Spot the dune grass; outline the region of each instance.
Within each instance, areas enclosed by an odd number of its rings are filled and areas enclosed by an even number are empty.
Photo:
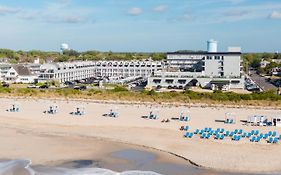
[[[96,90],[92,89],[90,90],[82,91],[71,89],[39,89],[17,88],[8,88],[0,87],[0,96],[21,97],[63,98],[67,98],[101,100],[110,100],[131,101],[144,102],[167,103],[182,103],[186,104],[190,103],[213,104],[238,105],[262,106],[281,107],[281,96],[272,91],[256,93],[248,94],[239,94],[231,92],[224,92],[216,91],[212,93],[200,92],[196,92],[188,90],[183,92],[155,92],[154,90],[148,91],[145,90],[136,92],[134,91],[129,91],[123,87],[115,87],[114,89],[106,90]]]

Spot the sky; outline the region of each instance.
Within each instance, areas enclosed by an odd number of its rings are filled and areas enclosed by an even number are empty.
[[[67,43],[71,49],[80,51],[91,50],[122,52],[163,52],[181,50],[206,50],[206,41],[210,39],[214,39],[218,41],[218,51],[226,51],[228,46],[242,46],[242,52],[270,52],[281,51],[281,0],[0,0],[0,48],[5,48],[17,50],[30,50],[59,51],[60,43]]]

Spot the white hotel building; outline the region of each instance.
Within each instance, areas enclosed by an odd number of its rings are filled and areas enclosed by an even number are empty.
[[[227,52],[217,52],[217,42],[211,39],[208,43],[206,52],[179,52],[167,53],[167,59],[161,62],[148,60],[142,61],[92,61],[78,62],[56,63],[51,63],[45,64],[40,67],[39,82],[54,80],[58,81],[61,83],[68,81],[80,80],[92,77],[126,78],[131,77],[141,77],[148,80],[147,87],[152,88],[162,87],[167,88],[185,88],[186,86],[199,85],[203,87],[215,89],[230,89],[235,88],[244,89],[244,78],[242,70],[241,49],[237,47],[230,47]]]
[[[84,61],[86,62],[73,62],[51,63],[43,64],[40,68],[40,72],[38,78],[38,82],[42,82],[51,81],[53,80],[58,81],[62,83],[68,81],[81,80],[87,78],[93,77],[95,74],[95,66],[94,62],[88,62]]]
[[[85,62],[78,62],[56,63],[50,63],[42,65],[40,71],[38,82],[42,82],[54,80],[58,81],[62,83],[68,81],[80,80],[92,77],[113,77],[117,78],[138,77],[147,78],[153,74],[153,73],[162,69],[162,62],[158,61],[89,61]]]
[[[215,40],[209,40],[208,43],[208,52],[179,52],[167,53],[167,62],[169,69],[164,69],[161,71],[155,72],[153,76],[149,77],[147,87],[150,88],[162,87],[167,88],[178,88],[182,89],[188,86],[200,85],[201,87],[215,89],[244,89],[244,78],[242,70],[241,49],[238,47],[230,47],[227,52],[217,52],[217,45]]]

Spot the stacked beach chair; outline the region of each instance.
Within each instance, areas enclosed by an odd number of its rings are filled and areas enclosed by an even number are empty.
[[[117,109],[112,110],[114,109],[110,109],[110,111],[108,115],[110,117],[117,118],[118,116],[118,114]]]
[[[71,112],[71,114],[77,116],[81,116],[85,114],[85,107],[81,106],[76,106],[78,107],[75,107],[73,112]]]
[[[9,112],[19,112],[20,108],[20,105],[17,103],[13,103],[10,108],[11,109],[6,110]]]
[[[150,119],[155,120],[159,118],[159,114],[158,116],[159,111],[157,110],[153,110],[149,112],[148,119]]]
[[[45,113],[50,114],[56,114],[58,111],[58,106],[54,104],[53,104],[51,105],[50,105],[48,109]]]
[[[254,142],[258,143],[263,141],[267,143],[275,144],[281,141],[281,133],[279,136],[277,132],[278,131],[269,131],[265,133],[260,132],[260,130],[252,130],[249,132],[245,131],[241,129],[227,130],[223,128],[218,128],[214,129],[209,127],[206,127],[202,129],[197,129],[194,131],[190,131],[190,127],[188,126],[184,126],[184,128],[182,127],[181,126],[180,130],[185,131],[184,137],[187,138],[192,138],[196,135],[201,139],[211,139],[211,138],[215,140],[223,140],[227,139],[236,142],[242,141],[240,140],[244,139],[244,140],[248,138],[249,142]]]
[[[180,114],[179,121],[190,121],[190,117],[186,114],[183,113],[185,112],[181,112]]]

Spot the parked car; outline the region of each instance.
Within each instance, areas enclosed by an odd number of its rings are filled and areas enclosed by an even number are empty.
[[[5,82],[4,83],[3,81],[2,86],[8,88],[9,87],[9,83]]]
[[[43,89],[48,89],[50,87],[46,84],[44,85],[42,85],[38,88]]]
[[[28,85],[27,88],[37,88],[36,85],[35,85],[31,84],[33,85]]]
[[[86,90],[87,88],[87,87],[83,85],[81,86],[75,86],[74,89],[79,90]]]

